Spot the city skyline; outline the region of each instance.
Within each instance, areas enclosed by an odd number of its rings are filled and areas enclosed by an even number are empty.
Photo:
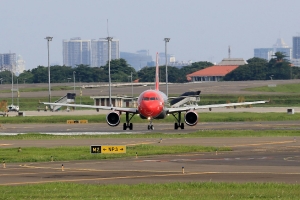
[[[164,52],[164,37],[172,38],[168,44],[168,53],[176,55],[176,61],[208,61],[217,63],[228,56],[228,46],[231,46],[231,57],[248,59],[253,57],[253,49],[272,46],[277,38],[282,38],[292,48],[292,38],[299,35],[300,28],[296,20],[300,18],[299,8],[300,2],[293,0],[288,0],[284,2],[277,0],[261,0],[243,1],[238,0],[222,1],[215,0],[207,1],[189,0],[185,1],[181,0],[175,2],[170,0],[149,0],[139,1],[133,0],[123,1],[119,0],[111,1],[105,1],[90,0],[88,4],[81,0],[69,1],[47,0],[43,1],[35,0],[24,1],[18,0],[3,0],[0,9],[0,14],[4,31],[0,31],[0,53],[14,52],[22,56],[26,63],[26,69],[31,69],[40,65],[47,66],[47,43],[44,38],[48,36],[54,37],[50,44],[50,63],[63,65],[62,46],[62,40],[76,37],[97,39],[109,36],[120,39],[120,51],[133,53],[143,49],[148,50],[152,57],[158,52]]]

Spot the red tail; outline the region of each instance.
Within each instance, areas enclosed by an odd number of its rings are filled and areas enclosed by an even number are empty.
[[[158,57],[158,51],[156,54],[156,67],[155,82],[155,90],[159,90],[159,72]]]

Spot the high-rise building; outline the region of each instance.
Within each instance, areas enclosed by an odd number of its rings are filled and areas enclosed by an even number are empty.
[[[91,47],[91,40],[81,40],[81,38],[79,37],[74,37],[76,38],[72,38],[69,40],[63,40],[63,65],[75,67],[77,65],[83,64],[86,65],[90,65],[91,63],[91,53],[90,55]]]
[[[101,40],[91,40],[91,65],[92,67],[96,67],[105,66],[108,60],[108,41],[104,39],[99,39]],[[117,39],[112,39],[111,44],[111,60],[114,59],[118,59],[120,58],[119,45],[119,40]]]
[[[254,57],[265,59],[269,61],[272,57],[273,54],[274,56],[273,48],[255,48],[254,51]]]
[[[273,46],[273,48],[255,48],[254,51],[254,57],[262,58],[268,60],[268,61],[272,58],[273,58],[275,53],[277,52],[281,52],[282,53],[286,56],[285,59],[290,60],[292,59],[292,49],[280,38],[281,39],[277,39],[276,43]]]
[[[300,59],[300,36],[297,36],[293,37],[293,58],[296,59]]]
[[[159,65],[161,66],[166,64],[166,60],[165,53],[161,53],[163,52],[159,53],[159,58],[158,62],[159,60]],[[175,56],[170,54],[167,54],[168,61],[168,65],[173,65],[171,64],[176,62]]]
[[[17,56],[16,65],[16,69],[15,73],[18,75],[24,72],[25,68],[25,62],[22,57],[23,56],[19,55]]]
[[[88,65],[92,67],[98,67],[106,65],[108,58],[108,41],[104,39],[98,40],[83,40],[82,41],[80,37],[76,37],[69,40],[63,40],[63,65],[70,66],[74,67],[81,64]],[[120,59],[119,52],[119,40],[113,39],[111,43],[111,59]]]
[[[147,50],[141,50],[134,53],[124,52],[120,52],[120,57],[126,60],[126,62],[134,68],[135,68],[136,71],[138,71],[142,68],[146,66],[149,66],[149,63],[152,62],[152,56],[150,56]]]
[[[16,53],[7,53],[5,54],[0,54],[0,71],[6,71],[4,70],[13,71],[15,74],[16,70]]]

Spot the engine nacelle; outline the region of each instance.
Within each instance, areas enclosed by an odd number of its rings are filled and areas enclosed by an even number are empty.
[[[186,124],[190,126],[193,126],[197,124],[198,120],[198,114],[196,112],[192,111],[188,111],[185,115],[184,119]]]
[[[111,113],[107,114],[106,119],[108,125],[111,126],[118,126],[120,122],[120,113],[116,112],[109,112]]]

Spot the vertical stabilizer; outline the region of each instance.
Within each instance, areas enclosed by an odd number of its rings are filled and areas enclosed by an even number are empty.
[[[158,51],[156,54],[156,67],[155,82],[155,90],[159,90],[159,72],[158,57]]]

